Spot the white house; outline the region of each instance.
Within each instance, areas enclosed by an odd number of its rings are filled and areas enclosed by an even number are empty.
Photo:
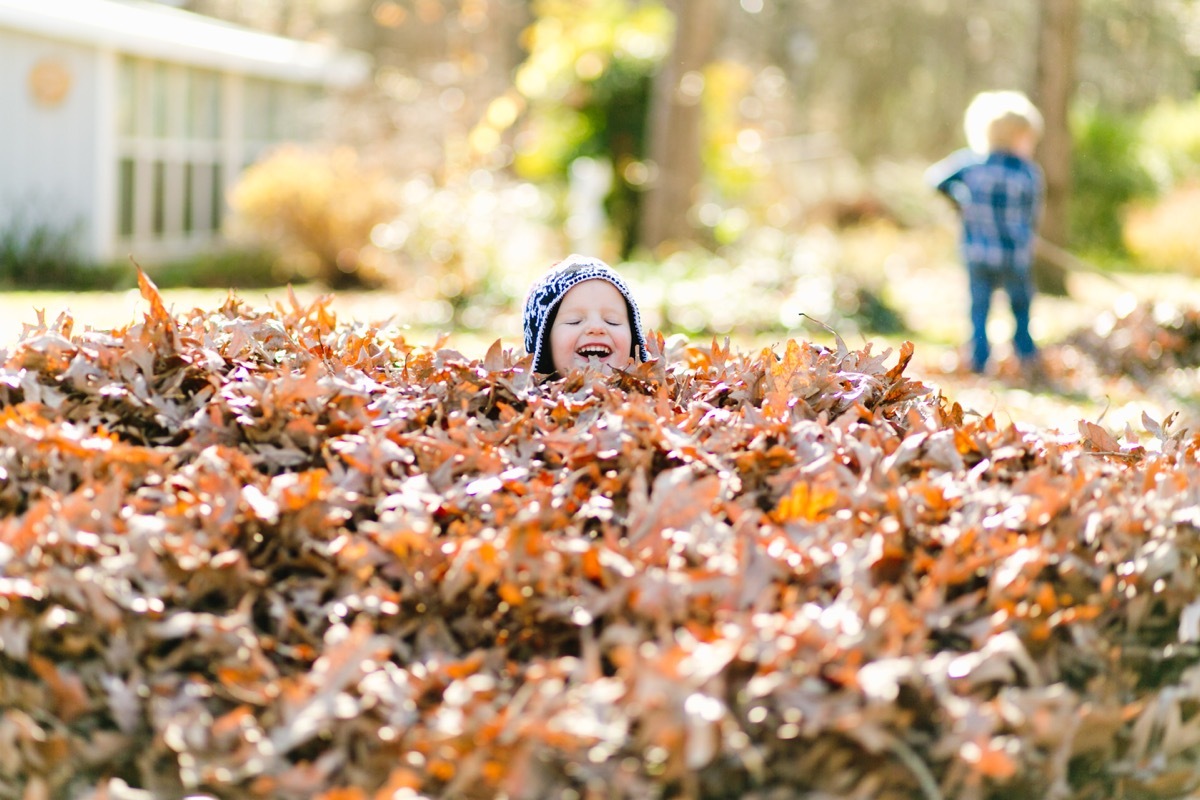
[[[273,143],[307,138],[320,127],[321,100],[333,90],[366,80],[371,64],[363,54],[270,35],[156,3],[133,0],[0,0],[0,225],[34,225],[75,232],[80,257],[102,262],[131,256],[147,263],[211,248],[220,238],[225,193],[239,173]]]

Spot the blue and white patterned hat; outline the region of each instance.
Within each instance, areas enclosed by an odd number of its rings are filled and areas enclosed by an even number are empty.
[[[570,288],[586,280],[601,279],[610,283],[621,293],[627,305],[633,342],[630,355],[641,361],[647,360],[648,353],[639,310],[627,285],[615,271],[600,259],[573,254],[554,265],[548,273],[531,288],[524,305],[524,343],[526,351],[532,354],[535,373],[549,374],[555,372],[549,345],[549,333],[561,301]]]

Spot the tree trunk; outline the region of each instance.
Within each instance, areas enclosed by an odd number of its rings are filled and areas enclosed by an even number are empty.
[[[703,175],[701,152],[703,120],[699,78],[712,56],[719,27],[719,10],[728,0],[670,0],[669,5],[677,20],[674,46],[655,79],[649,110],[649,156],[655,167],[652,180],[643,198],[637,239],[640,244],[655,250],[670,243],[693,241],[695,232],[688,217]]]
[[[1036,102],[1044,116],[1045,130],[1039,149],[1040,161],[1046,180],[1045,208],[1041,226],[1041,236],[1053,245],[1068,247],[1068,215],[1071,186],[1071,137],[1068,118],[1071,99],[1074,92],[1080,18],[1080,0],[1041,0],[1039,7]],[[1066,274],[1063,268],[1040,257],[1035,264],[1035,280],[1040,291],[1059,296],[1067,295]]]

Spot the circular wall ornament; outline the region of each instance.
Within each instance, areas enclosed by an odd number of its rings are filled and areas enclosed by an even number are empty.
[[[70,91],[72,80],[71,72],[62,61],[56,58],[43,58],[32,67],[28,79],[30,91],[35,101],[41,106],[54,107],[62,103]]]

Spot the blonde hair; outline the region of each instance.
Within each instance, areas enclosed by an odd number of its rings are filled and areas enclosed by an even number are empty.
[[[964,116],[964,129],[970,148],[980,154],[1010,149],[1018,136],[1026,131],[1032,131],[1040,138],[1043,128],[1043,119],[1041,114],[1024,93],[1016,91],[990,91],[977,94],[968,106]]]

